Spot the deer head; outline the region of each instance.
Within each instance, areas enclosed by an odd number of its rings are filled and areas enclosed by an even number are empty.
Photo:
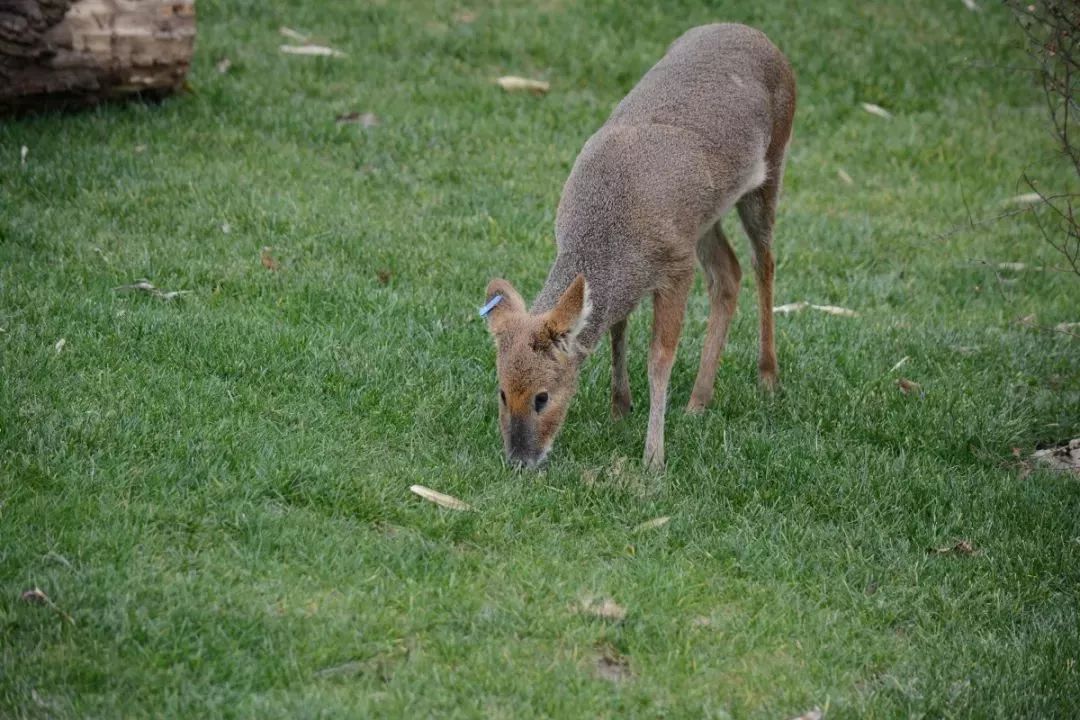
[[[493,279],[487,287],[489,329],[495,341],[500,426],[507,459],[514,465],[532,467],[539,465],[546,458],[565,419],[570,402],[577,388],[578,370],[586,352],[577,343],[578,335],[584,327],[589,314],[588,290],[584,275],[578,275],[550,311],[534,314],[529,312],[521,296],[507,280]]]

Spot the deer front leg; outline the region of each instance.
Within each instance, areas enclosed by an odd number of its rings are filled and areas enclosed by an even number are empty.
[[[613,419],[621,419],[631,412],[632,404],[627,365],[627,320],[625,319],[613,324],[610,329],[612,353],[612,401],[611,406]]]
[[[658,471],[664,468],[664,428],[668,385],[683,321],[693,274],[691,270],[671,286],[654,292],[653,303],[653,330],[650,348],[648,373],[650,388],[650,413],[644,453],[644,462],[647,468]]]

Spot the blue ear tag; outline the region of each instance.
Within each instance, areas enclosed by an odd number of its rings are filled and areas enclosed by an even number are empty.
[[[492,297],[490,301],[479,310],[479,316],[486,317],[504,298],[500,295],[497,294]]]

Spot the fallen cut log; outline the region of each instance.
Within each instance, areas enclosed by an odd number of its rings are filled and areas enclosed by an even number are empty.
[[[0,0],[0,116],[36,110],[91,105],[110,98],[139,94],[161,98],[182,86],[191,61],[196,30],[194,0]]]

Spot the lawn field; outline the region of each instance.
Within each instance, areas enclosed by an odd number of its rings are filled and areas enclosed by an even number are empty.
[[[1016,23],[992,0],[895,2],[448,2],[201,2],[191,92],[157,105],[128,104],[0,122],[0,718],[629,717],[790,718],[819,707],[828,719],[1080,717],[1080,481],[1028,465],[1033,450],[1080,435],[1080,338],[1051,328],[1080,320],[1080,280],[1043,240],[1033,215],[1010,203],[1030,174],[1046,192],[1077,191],[1075,174],[1061,161]],[[782,390],[769,397],[756,388],[756,304],[745,239],[734,216],[725,225],[747,272],[712,405],[701,417],[685,415],[708,312],[699,276],[670,386],[665,474],[641,467],[647,409],[648,303],[631,318],[630,370],[636,410],[619,424],[609,420],[609,350],[605,342],[582,370],[582,385],[549,463],[541,472],[515,472],[502,462],[492,342],[477,312],[490,277],[506,277],[531,299],[554,257],[553,224],[561,187],[582,144],[671,41],[689,27],[722,19],[760,26],[790,58],[799,82],[799,104],[775,236],[777,305],[803,301],[855,309],[857,318],[806,310],[776,317]],[[334,58],[283,55],[282,25],[346,53]],[[547,96],[506,93],[491,81],[506,73],[551,81]],[[469,513],[442,509],[408,492],[422,483],[470,503]],[[181,295],[171,300],[116,288],[142,279]],[[353,111],[376,121],[336,122]],[[49,603],[23,600],[36,587]]]

